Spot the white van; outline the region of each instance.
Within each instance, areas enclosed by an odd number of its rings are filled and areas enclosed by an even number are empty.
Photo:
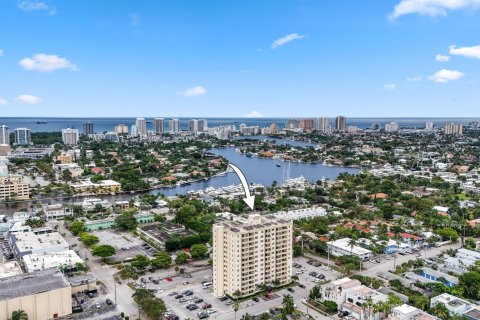
[[[206,282],[202,284],[203,288],[203,289],[207,289],[213,286],[213,283],[211,282]]]

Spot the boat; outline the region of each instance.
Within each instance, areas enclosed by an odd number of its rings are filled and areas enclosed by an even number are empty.
[[[45,121],[37,121],[36,124],[46,124],[49,122]]]
[[[247,157],[252,157],[253,155],[253,154],[249,152],[247,153],[246,154]]]
[[[276,164],[277,167],[281,167],[281,165],[280,164]]]

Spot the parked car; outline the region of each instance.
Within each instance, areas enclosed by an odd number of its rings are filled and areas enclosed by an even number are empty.
[[[296,291],[294,289],[290,287],[290,288],[287,289],[288,291],[293,293],[294,292]]]
[[[208,303],[205,303],[202,307],[202,309],[208,309],[212,307],[212,305]]]
[[[195,299],[194,301],[196,304],[204,302],[205,301],[201,298],[197,298],[199,299]]]
[[[259,302],[261,300],[257,297],[253,297],[252,300],[256,302]]]
[[[307,287],[303,284],[300,283],[297,285],[301,288],[305,289]]]
[[[113,303],[110,299],[106,299],[106,304],[108,305],[112,305]]]
[[[232,305],[234,302],[235,301],[229,300],[228,300],[224,303],[227,305]]]
[[[175,294],[175,299],[179,299],[184,297],[184,295],[182,294],[177,294],[176,296]]]

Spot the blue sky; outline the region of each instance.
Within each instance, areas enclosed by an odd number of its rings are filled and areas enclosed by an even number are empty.
[[[352,117],[439,116],[480,116],[480,18],[480,0],[264,0],[260,1],[136,0],[53,0],[31,1],[1,0],[0,8],[0,116],[106,116],[203,116],[207,117],[272,116],[334,116],[340,114]]]

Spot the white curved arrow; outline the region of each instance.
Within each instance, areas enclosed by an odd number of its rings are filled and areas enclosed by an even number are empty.
[[[245,198],[243,198],[243,200],[248,206],[251,210],[254,210],[254,205],[255,195],[251,195],[250,192],[249,186],[244,174],[243,173],[239,168],[232,164],[228,164],[235,172],[238,176],[240,180],[244,190],[245,194]]]

